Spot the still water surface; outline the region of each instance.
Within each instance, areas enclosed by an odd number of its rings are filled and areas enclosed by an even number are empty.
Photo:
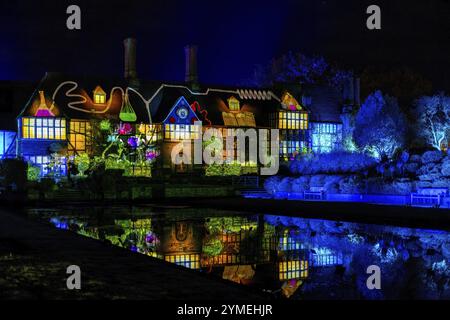
[[[177,208],[159,208],[148,206],[144,207],[71,207],[28,209],[29,215],[52,225],[57,228],[67,230],[188,268],[193,269],[271,293],[274,297],[294,299],[450,299],[450,232],[312,219],[296,218],[283,216],[224,211],[209,209]],[[367,286],[367,268],[371,265],[379,266],[381,271],[381,289],[369,290]]]

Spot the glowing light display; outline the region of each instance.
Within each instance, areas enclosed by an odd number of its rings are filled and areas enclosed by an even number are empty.
[[[239,100],[234,97],[235,96],[231,96],[228,100],[228,106],[231,111],[240,111],[240,104]]]
[[[40,99],[40,104],[36,112],[35,116],[38,117],[53,117],[55,116],[47,106],[44,93],[43,91],[39,91]]]
[[[119,116],[120,120],[124,121],[125,122],[135,122],[137,119],[136,113],[135,112],[129,101],[129,97],[128,94],[125,94],[124,96],[122,108],[121,108]]]
[[[290,93],[286,92],[285,92],[282,97],[281,99],[281,103],[284,109],[290,110],[293,111],[297,111],[302,110],[302,108],[300,104],[298,102]]]

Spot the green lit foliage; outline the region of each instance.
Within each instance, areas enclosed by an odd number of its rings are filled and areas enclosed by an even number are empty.
[[[221,253],[223,249],[223,245],[221,241],[219,239],[215,238],[209,238],[211,239],[207,240],[203,246],[203,253],[209,257],[212,257],[217,256]]]
[[[28,181],[37,181],[39,180],[40,172],[40,168],[36,166],[29,164],[28,163],[27,173],[27,177]]]
[[[228,232],[237,233],[241,231],[242,227],[246,221],[246,218],[236,217],[213,217],[208,219],[206,226],[210,234],[219,234],[223,232]]]
[[[102,131],[106,131],[110,132],[111,130],[111,124],[109,120],[107,119],[100,121],[100,128]]]
[[[206,166],[205,172],[206,176],[237,176],[241,175],[241,165],[236,162],[232,162],[234,163],[214,164],[216,163]]]
[[[74,160],[75,164],[77,167],[80,176],[84,176],[85,172],[89,169],[90,161],[89,155],[85,153],[81,153],[83,154],[76,155]]]

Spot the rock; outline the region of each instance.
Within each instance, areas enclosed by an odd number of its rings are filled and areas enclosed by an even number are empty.
[[[429,151],[425,152],[422,156],[422,163],[426,164],[427,163],[433,162],[435,163],[441,161],[441,160],[443,157],[443,155],[441,151],[434,150],[436,151]]]

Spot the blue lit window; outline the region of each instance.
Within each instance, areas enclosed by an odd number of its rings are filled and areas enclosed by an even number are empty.
[[[33,165],[38,166],[41,170],[40,174],[41,176],[45,176],[52,172],[49,166],[49,165],[51,161],[51,157],[47,155],[43,155],[45,156],[24,156],[24,159],[28,162],[32,163]],[[67,170],[66,161],[65,157],[61,157],[59,160],[59,166],[55,167],[52,173],[56,175],[57,176],[62,176],[67,174]]]
[[[342,141],[342,124],[338,123],[319,123],[315,122],[311,124],[312,130],[311,134],[312,144],[312,151],[316,153],[325,153],[330,152],[334,149],[338,148]]]

